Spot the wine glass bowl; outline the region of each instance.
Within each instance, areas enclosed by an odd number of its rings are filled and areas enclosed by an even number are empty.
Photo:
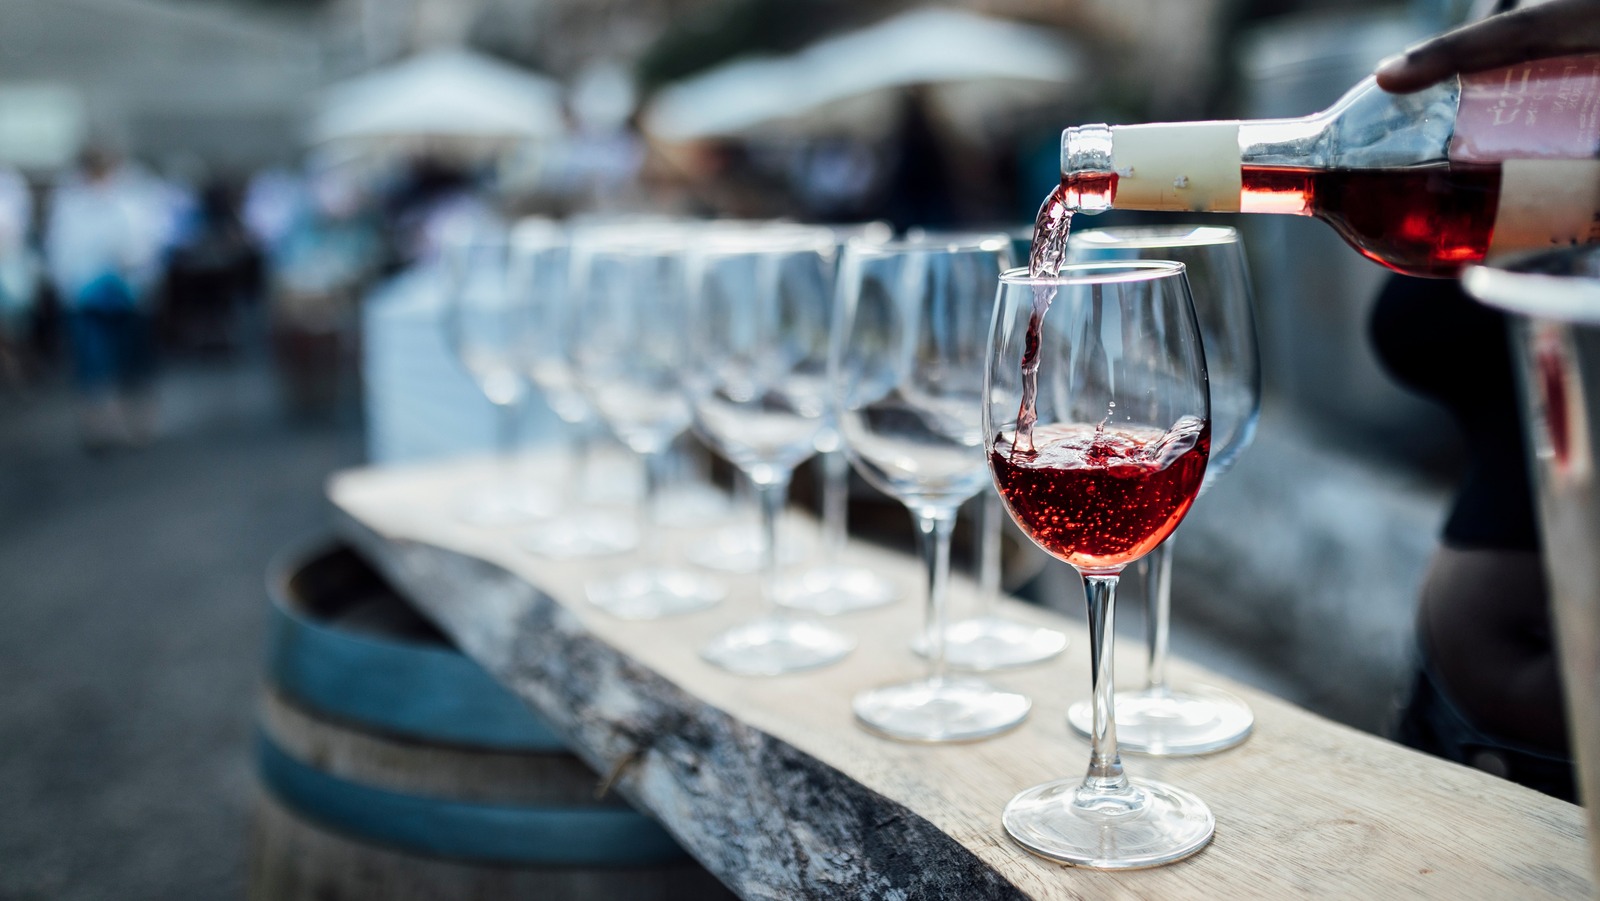
[[[1253,438],[1260,407],[1260,374],[1248,272],[1240,237],[1234,228],[1180,224],[1075,231],[1065,250],[1068,262],[1150,259],[1174,260],[1185,264],[1206,356],[1211,402],[1212,442],[1202,495],[1226,472]],[[1210,753],[1237,745],[1250,735],[1254,718],[1247,704],[1236,695],[1205,685],[1170,685],[1165,677],[1169,629],[1173,541],[1166,541],[1143,562],[1148,658],[1146,685],[1142,690],[1120,693],[1116,715],[1120,744],[1126,749],[1156,756],[1181,756]],[[1069,707],[1068,720],[1079,733],[1088,734],[1092,720],[1091,703],[1084,700]]]
[[[952,678],[946,674],[945,646],[951,534],[959,505],[987,484],[980,414],[986,346],[983,333],[995,281],[1008,259],[1007,238],[998,235],[964,240],[913,240],[885,244],[849,243],[844,256],[830,367],[836,402],[835,419],[850,462],[867,481],[906,505],[918,527],[927,574],[925,639],[929,648],[927,676],[862,692],[852,702],[857,720],[874,732],[900,740],[930,742],[967,741],[998,734],[1023,722],[1032,705],[1026,696],[996,688],[981,680]]]
[[[1210,841],[1215,824],[1207,805],[1187,791],[1159,782],[1129,779],[1123,770],[1111,713],[1114,703],[1112,644],[1115,595],[1120,571],[1160,544],[1181,521],[1201,489],[1209,453],[1210,417],[1205,358],[1182,263],[1131,261],[1066,265],[1057,276],[1029,277],[1025,269],[1002,276],[991,332],[981,420],[994,485],[1015,521],[1036,544],[1083,575],[1089,616],[1094,704],[1089,768],[1085,778],[1050,781],[1021,792],[1006,807],[1001,818],[1010,836],[1034,854],[1073,865],[1113,869],[1156,865],[1192,854]]]

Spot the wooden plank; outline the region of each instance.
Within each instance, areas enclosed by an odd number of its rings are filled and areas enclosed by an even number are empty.
[[[998,818],[1013,793],[1035,783],[1084,771],[1088,745],[1065,725],[1066,706],[1088,692],[1088,650],[1083,628],[1048,611],[1009,601],[1006,614],[1067,630],[1073,641],[1065,657],[1045,665],[991,676],[996,684],[1029,694],[1036,704],[1030,721],[1008,735],[959,747],[907,745],[877,738],[854,725],[848,700],[858,689],[914,677],[922,665],[906,648],[922,612],[909,602],[832,621],[857,635],[861,645],[844,663],[821,671],[766,679],[731,676],[700,661],[695,649],[725,627],[758,614],[757,580],[730,576],[731,600],[715,610],[667,621],[629,622],[609,618],[582,601],[584,580],[627,564],[541,561],[518,550],[514,530],[479,530],[450,520],[451,500],[489,471],[478,463],[344,473],[329,485],[347,532],[472,656],[533,705],[630,799],[657,815],[694,855],[742,896],[752,898],[1273,898],[1294,897],[1579,898],[1591,893],[1580,808],[1316,717],[1281,701],[1174,660],[1173,678],[1214,683],[1247,697],[1257,716],[1256,733],[1243,747],[1207,758],[1176,761],[1128,756],[1129,773],[1165,780],[1197,792],[1217,815],[1213,845],[1185,862],[1143,871],[1111,873],[1068,868],[1033,857],[1007,839]],[[916,561],[869,546],[852,546],[849,555],[919,592]],[[1142,659],[1136,646],[1119,646],[1122,678],[1131,679]],[[670,554],[707,534],[682,530],[668,539]]]

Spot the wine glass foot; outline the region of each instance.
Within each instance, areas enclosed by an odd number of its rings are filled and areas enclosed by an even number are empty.
[[[1239,745],[1251,734],[1254,716],[1244,701],[1225,691],[1204,686],[1159,691],[1117,692],[1114,704],[1119,750],[1164,757],[1195,756],[1221,751]],[[1068,719],[1074,730],[1085,736],[1091,735],[1093,715],[1092,703],[1080,700],[1069,708]]]
[[[499,485],[483,488],[466,497],[455,510],[455,519],[466,525],[484,528],[497,528],[520,525],[549,516],[557,509],[557,503],[550,493],[531,488]]]
[[[657,517],[660,525],[672,528],[699,528],[715,525],[728,519],[731,509],[726,495],[709,484],[691,482],[664,488],[659,501]]]
[[[613,580],[589,585],[587,591],[590,603],[618,618],[633,620],[649,620],[699,611],[719,603],[725,595],[725,590],[718,582],[688,571],[664,568],[651,568],[627,573]]]
[[[1064,651],[1068,643],[1067,636],[1058,631],[996,616],[984,616],[951,623],[945,631],[946,661],[950,666],[965,670],[981,672],[1040,663],[1054,658]],[[925,635],[920,635],[910,644],[914,653],[926,658],[928,650]]]
[[[851,652],[856,644],[855,639],[815,623],[781,618],[770,618],[737,626],[718,635],[699,652],[703,659],[726,670],[743,675],[776,675],[819,668],[840,660]]]
[[[524,533],[518,540],[522,548],[529,553],[552,559],[575,559],[616,555],[633,550],[638,544],[637,527],[625,516],[591,513],[565,515]]]
[[[706,542],[695,544],[686,554],[688,560],[695,565],[716,571],[734,574],[749,574],[759,572],[764,564],[763,540],[758,526],[736,525],[717,530]],[[784,534],[779,541],[779,565],[787,566],[804,560],[804,551],[791,535]]]
[[[839,565],[814,567],[782,580],[777,590],[776,603],[783,607],[826,616],[850,613],[885,606],[899,599],[901,592],[896,584],[863,567]]]
[[[1198,852],[1213,838],[1214,817],[1204,802],[1188,791],[1157,781],[1132,780],[1126,792],[1101,797],[1084,790],[1081,779],[1062,779],[1029,788],[1015,796],[1005,807],[1001,820],[1008,834],[1028,851],[1047,859],[1071,865],[1099,869],[1130,869],[1167,864]]]
[[[853,701],[854,716],[868,729],[890,738],[919,742],[955,742],[977,740],[1002,733],[1022,724],[1029,712],[1032,703],[1025,695],[1002,690],[976,679],[931,678],[879,688],[857,694]]]

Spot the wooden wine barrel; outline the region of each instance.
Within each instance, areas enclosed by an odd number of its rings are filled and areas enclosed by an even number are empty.
[[[272,616],[257,752],[261,788],[251,852],[249,897],[254,901],[459,898],[621,898],[657,901],[732,897],[711,875],[692,861],[663,828],[616,797],[598,798],[598,776],[561,746],[559,738],[524,705],[462,654],[397,596],[366,563],[344,546],[326,546],[285,557],[269,575]]]

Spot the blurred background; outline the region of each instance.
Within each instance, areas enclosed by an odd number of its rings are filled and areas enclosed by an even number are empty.
[[[425,459],[487,448],[493,411],[445,350],[427,265],[441,229],[470,216],[663,214],[1023,229],[1057,179],[1059,129],[1077,123],[1300,115],[1325,107],[1383,57],[1462,18],[1465,4],[1220,0],[519,0],[10,0],[0,5],[0,587],[0,898],[236,897],[242,890],[251,793],[250,740],[264,618],[262,580],[273,554],[329,525],[321,482],[342,466]],[[1383,276],[1317,222],[1258,217],[1242,223],[1254,269],[1267,401],[1259,437],[1239,468],[1195,510],[1179,546],[1176,651],[1355,726],[1381,731],[1410,670],[1413,601],[1459,457],[1446,419],[1389,384],[1365,343],[1366,312]],[[1021,590],[1079,616],[1066,570],[1051,568]],[[547,410],[530,409],[525,434],[535,443],[554,426]],[[123,277],[98,280],[93,260],[117,258]],[[1088,225],[1139,221],[1113,212]]]

